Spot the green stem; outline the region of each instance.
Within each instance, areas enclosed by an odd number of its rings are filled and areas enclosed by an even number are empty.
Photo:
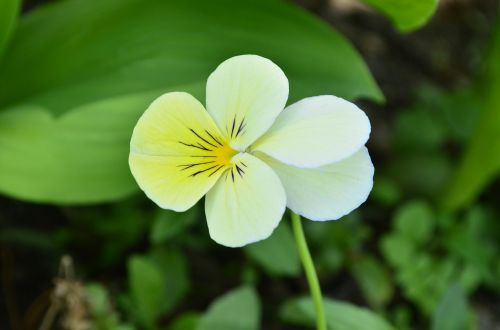
[[[311,296],[315,306],[317,330],[327,330],[327,326],[324,311],[322,295],[320,286],[316,272],[307,243],[302,226],[300,215],[291,212],[292,227],[294,234],[298,250],[304,269],[309,286]]]

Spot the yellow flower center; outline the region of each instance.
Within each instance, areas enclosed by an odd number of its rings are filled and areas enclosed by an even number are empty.
[[[184,147],[189,148],[191,161],[178,165],[180,171],[186,172],[187,175],[191,177],[195,177],[199,175],[206,175],[209,177],[216,173],[225,169],[231,165],[231,160],[238,152],[231,148],[228,142],[221,137],[207,131],[209,130],[199,131],[189,128],[189,132],[192,133],[185,136],[189,139],[177,141]]]
[[[215,163],[218,165],[222,165],[224,166],[229,165],[231,160],[233,156],[237,154],[237,151],[236,151],[229,146],[229,144],[225,143],[221,146],[220,146],[212,151],[215,156]]]

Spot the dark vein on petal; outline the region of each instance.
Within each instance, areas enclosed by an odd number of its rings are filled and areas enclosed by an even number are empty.
[[[204,131],[215,141],[215,142],[221,146],[223,146],[223,144],[217,139],[207,130]]]
[[[190,128],[189,130],[193,133],[199,138],[206,143],[214,147],[218,147],[217,146],[208,141],[199,135],[197,132]]]
[[[190,175],[191,177],[195,177],[197,175],[201,173],[203,173],[212,169],[216,167],[217,167],[217,165],[213,165],[215,166],[212,166],[206,169],[198,171]]]

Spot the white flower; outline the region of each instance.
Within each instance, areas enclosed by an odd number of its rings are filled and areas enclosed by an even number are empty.
[[[374,170],[365,145],[370,133],[370,124],[366,115],[356,105],[335,96],[317,96],[304,99],[285,108],[289,90],[287,78],[280,68],[268,59],[254,55],[242,55],[225,60],[208,78],[206,93],[206,108],[190,94],[178,92],[164,94],[154,101],[139,120],[133,132],[129,162],[132,174],[145,194],[162,208],[178,211],[186,211],[205,195],[205,210],[210,236],[218,243],[232,247],[242,246],[269,237],[280,221],[287,206],[295,212],[307,218],[320,221],[337,219],[350,212],[365,201],[371,189]]]

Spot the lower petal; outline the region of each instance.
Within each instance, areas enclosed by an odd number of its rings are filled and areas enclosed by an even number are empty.
[[[309,219],[318,221],[335,220],[349,213],[361,205],[367,198],[373,186],[373,180],[374,168],[366,148],[362,147],[357,153],[339,162],[313,169],[292,167],[259,152],[259,157],[267,163],[278,175],[286,191],[288,207],[295,212]]]
[[[247,153],[234,157],[232,161],[233,167],[226,171],[215,185],[206,195],[205,208],[210,237],[220,244],[231,247],[238,247],[264,239],[270,236],[279,223],[286,208],[286,194],[278,177],[267,164]]]

